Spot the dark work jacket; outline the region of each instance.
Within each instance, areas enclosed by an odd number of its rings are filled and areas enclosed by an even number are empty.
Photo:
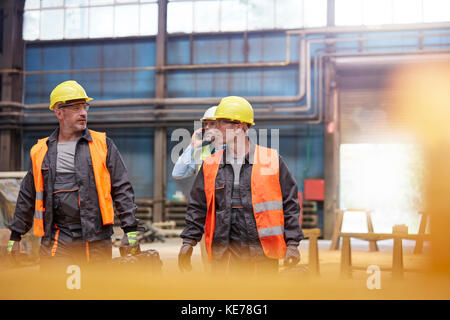
[[[229,175],[234,175],[232,167],[224,161],[227,150],[225,150],[218,171],[215,183],[216,195],[215,229],[212,246],[213,259],[220,259],[228,247],[231,223],[233,178]],[[298,188],[295,180],[282,159],[279,155],[279,179],[282,193],[284,220],[284,237],[287,245],[298,246],[300,241],[304,236],[299,223],[300,208],[298,200]],[[202,166],[195,180],[189,198],[186,219],[186,225],[181,235],[184,242],[194,245],[201,240],[204,230],[207,210],[203,170]],[[264,255],[257,231],[252,204],[251,186],[252,160],[249,160],[249,154],[254,154],[251,150],[247,155],[240,172],[240,191],[241,201],[243,208],[239,210],[244,216],[247,233],[244,240],[248,245],[250,257],[259,257]]]
[[[80,204],[80,214],[82,229],[82,238],[87,241],[101,240],[110,238],[113,233],[112,225],[103,225],[99,204],[92,163],[88,142],[93,140],[87,127],[76,145],[74,162],[76,174],[76,181],[79,188]],[[122,228],[125,232],[136,231],[138,222],[135,216],[136,206],[134,200],[134,192],[127,175],[127,171],[119,152],[112,140],[107,137],[107,166],[111,179],[111,193],[116,215],[119,219]],[[13,220],[8,227],[12,231],[11,240],[20,240],[20,236],[32,229],[35,206],[35,187],[32,167],[30,168],[21,184]],[[59,132],[59,127],[47,139],[48,150],[42,165],[42,171],[44,182],[44,202],[45,206],[44,221],[45,236],[41,239],[43,244],[48,244],[51,240],[51,231],[53,223],[53,190],[56,173],[57,149],[57,140]]]

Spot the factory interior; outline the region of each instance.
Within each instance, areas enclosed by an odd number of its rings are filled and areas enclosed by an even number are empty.
[[[1,0],[0,11],[0,299],[197,299],[290,300],[327,299],[445,299],[450,299],[450,235],[450,166],[450,1],[444,0]],[[163,265],[143,268],[133,274],[106,271],[109,280],[93,281],[104,290],[83,280],[81,289],[66,288],[67,272],[51,291],[39,288],[40,239],[30,225],[15,259],[9,256],[11,230],[22,182],[33,165],[30,152],[39,139],[49,137],[59,125],[55,112],[49,110],[50,95],[57,85],[72,79],[78,83],[90,98],[87,128],[104,133],[117,147],[131,184],[140,228],[136,236],[141,251],[156,250]],[[296,266],[287,267],[280,258],[278,275],[254,281],[223,276],[210,280],[211,267],[204,239],[192,248],[192,272],[179,271],[179,255],[193,185],[198,173],[184,179],[173,178],[175,166],[208,108],[221,105],[223,97],[244,97],[254,110],[254,124],[249,131],[250,141],[276,150],[298,186],[299,223],[304,235],[298,246],[301,258]],[[112,260],[121,258],[122,222],[116,215],[113,223]]]

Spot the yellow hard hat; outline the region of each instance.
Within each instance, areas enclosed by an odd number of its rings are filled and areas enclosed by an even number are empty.
[[[216,119],[215,114],[217,107],[218,106],[215,106],[208,108],[205,112],[203,116],[200,120],[202,121],[207,120],[214,120]]]
[[[52,90],[50,97],[50,104],[49,109],[54,111],[54,105],[59,102],[64,102],[72,100],[83,99],[86,101],[94,100],[92,98],[88,97],[85,91],[82,86],[73,80],[69,80],[61,83]]]
[[[215,119],[225,119],[238,121],[247,123],[254,126],[254,116],[253,109],[250,103],[245,99],[241,97],[235,96],[227,96],[229,97],[222,98],[217,108],[215,115]]]

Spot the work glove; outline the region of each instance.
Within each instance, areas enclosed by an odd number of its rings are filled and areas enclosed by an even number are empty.
[[[284,266],[289,267],[295,266],[300,260],[300,253],[297,246],[292,245],[288,245],[287,248],[284,261]]]
[[[8,255],[15,255],[20,252],[18,251],[20,250],[19,241],[10,240],[8,243],[7,250]]]
[[[137,233],[136,231],[132,231],[125,234],[122,239],[120,248],[119,249],[121,253],[121,256],[124,256],[128,254],[134,255],[140,252],[140,248],[139,244],[137,240]]]
[[[191,271],[192,270],[191,261],[191,257],[193,250],[193,248],[191,244],[185,243],[181,246],[180,251],[178,257],[178,265],[181,272],[187,271]]]
[[[9,240],[7,248],[7,254],[5,258],[6,266],[10,267],[14,267],[18,265],[20,260],[20,241]]]

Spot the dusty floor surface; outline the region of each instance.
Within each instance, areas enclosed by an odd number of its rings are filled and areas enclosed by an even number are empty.
[[[132,269],[125,269],[121,272],[109,270],[81,271],[80,289],[70,289],[69,278],[73,275],[62,270],[59,279],[41,277],[37,267],[3,270],[0,275],[0,299],[162,299],[166,300],[179,299],[184,300],[209,299],[247,299],[251,300],[266,299],[298,300],[303,299],[450,299],[450,282],[446,277],[429,273],[429,248],[426,244],[423,254],[413,255],[414,241],[404,241],[404,268],[415,272],[405,272],[403,279],[399,280],[393,279],[391,271],[384,269],[392,267],[392,241],[388,240],[378,242],[380,252],[369,252],[368,242],[352,239],[352,263],[355,268],[350,279],[343,279],[340,274],[340,250],[329,250],[330,240],[319,240],[320,276],[312,276],[305,272],[287,272],[282,267],[279,275],[275,278],[259,277],[212,277],[204,271],[199,246],[195,246],[192,260],[193,270],[188,273],[182,273],[178,270],[177,257],[181,242],[180,238],[168,238],[165,243],[155,242],[142,245],[142,250],[157,249],[163,262],[162,275],[152,275],[147,271]],[[304,240],[300,246],[302,260],[299,266],[308,266],[308,241]],[[366,272],[369,265],[380,267],[381,273],[375,274]],[[119,256],[119,250],[114,247],[113,256]]]

